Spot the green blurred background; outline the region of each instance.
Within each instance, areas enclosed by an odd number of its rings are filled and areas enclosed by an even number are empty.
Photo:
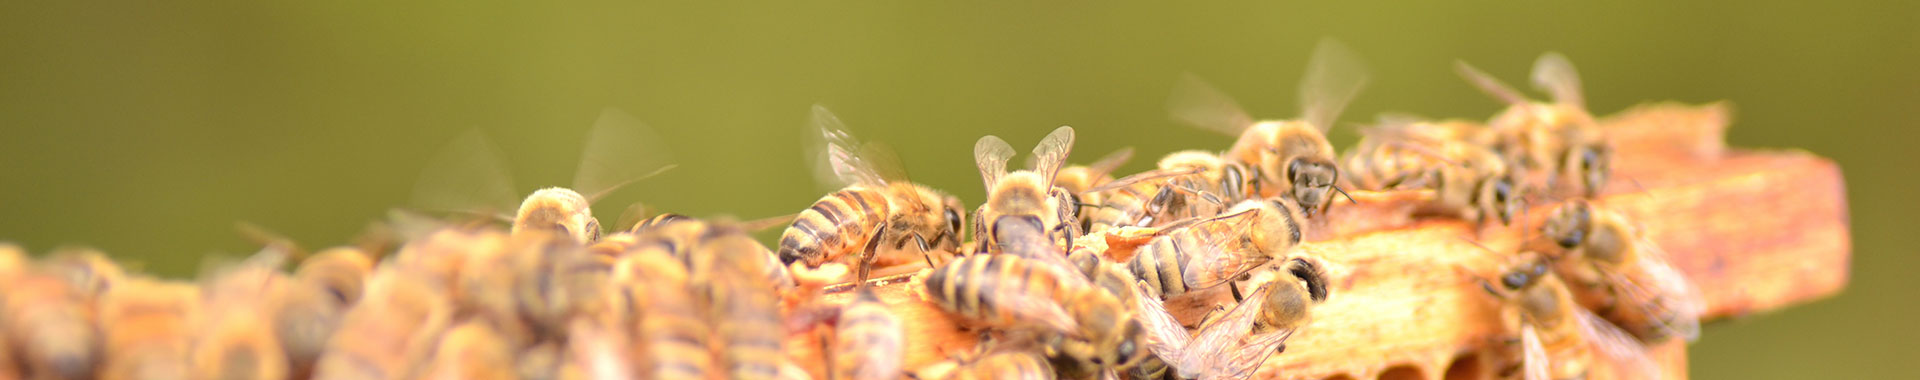
[[[403,205],[426,157],[461,131],[477,127],[501,143],[522,190],[568,183],[585,131],[604,106],[622,109],[657,127],[681,168],[603,201],[602,218],[614,218],[620,205],[642,200],[681,213],[753,217],[796,212],[821,194],[802,158],[804,120],[810,103],[828,104],[865,139],[894,144],[914,177],[977,203],[983,193],[968,153],[975,138],[992,133],[1027,147],[1058,124],[1080,129],[1079,161],[1128,145],[1150,158],[1181,148],[1223,148],[1229,138],[1169,123],[1162,105],[1175,76],[1190,70],[1220,85],[1259,116],[1294,116],[1294,86],[1314,42],[1325,35],[1342,39],[1370,62],[1374,80],[1344,117],[1357,122],[1383,110],[1482,119],[1499,107],[1454,76],[1450,63],[1463,58],[1516,83],[1539,53],[1558,49],[1579,64],[1594,111],[1606,114],[1646,100],[1733,101],[1739,115],[1729,138],[1737,146],[1803,148],[1838,160],[1847,171],[1855,241],[1855,276],[1846,294],[1783,312],[1713,324],[1693,350],[1693,373],[1703,378],[1903,377],[1920,372],[1915,321],[1919,234],[1905,231],[1920,208],[1902,194],[1915,188],[1916,99],[1920,99],[1920,7],[1914,2],[1751,2],[1712,4],[1649,2],[1361,2],[1322,4],[1275,2],[1147,7],[1065,2],[951,5],[880,2],[858,4],[540,5],[500,2],[367,3],[350,2],[235,2],[227,4],[99,4],[6,2],[0,9],[0,235],[40,252],[60,244],[87,243],[161,273],[188,276],[206,254],[251,252],[231,226],[241,219],[278,229],[312,245],[342,243],[389,208]]]

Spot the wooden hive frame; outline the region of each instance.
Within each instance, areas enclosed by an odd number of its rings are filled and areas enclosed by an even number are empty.
[[[1671,262],[1700,288],[1707,302],[1705,320],[1778,309],[1836,294],[1847,284],[1850,241],[1843,180],[1836,163],[1804,152],[1726,150],[1720,138],[1729,121],[1727,105],[1643,105],[1601,121],[1616,147],[1615,180],[1597,203],[1632,217],[1669,253]],[[1501,252],[1513,250],[1529,230],[1470,226],[1460,221],[1409,216],[1423,194],[1413,192],[1355,193],[1359,205],[1338,205],[1301,248],[1327,262],[1332,298],[1314,309],[1314,322],[1288,342],[1286,352],[1269,358],[1255,378],[1450,379],[1490,379],[1496,343],[1512,334],[1499,324],[1496,301],[1483,292],[1475,275],[1490,277],[1497,259],[1471,241]],[[917,368],[972,349],[978,337],[919,296],[917,282],[903,275],[880,280],[875,290],[907,323],[907,368]],[[818,350],[822,329],[793,335],[788,344],[791,357],[819,379],[826,375]],[[1648,350],[1668,380],[1686,378],[1685,344],[1671,340]],[[1214,305],[1232,302],[1224,290],[1214,289],[1203,295],[1169,303],[1168,309],[1184,322],[1192,321]],[[1126,240],[1091,234],[1080,243],[1129,250]],[[1536,225],[1552,204],[1530,208],[1522,226]],[[845,302],[851,294],[830,292],[821,301],[831,304]],[[1592,378],[1613,378],[1609,365],[1599,362]]]

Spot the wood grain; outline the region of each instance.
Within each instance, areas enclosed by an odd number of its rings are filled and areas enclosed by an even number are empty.
[[[1850,247],[1845,192],[1839,168],[1831,161],[1798,151],[1728,151],[1717,142],[1728,121],[1726,104],[1695,106],[1655,103],[1603,120],[1619,148],[1615,178],[1597,204],[1632,216],[1668,252],[1674,265],[1703,290],[1709,319],[1780,309],[1833,295],[1847,284]],[[1257,378],[1456,379],[1488,378],[1495,361],[1508,360],[1493,353],[1501,340],[1514,334],[1500,326],[1496,301],[1481,290],[1475,276],[1492,277],[1499,258],[1468,240],[1498,251],[1512,251],[1529,230],[1471,226],[1456,220],[1414,218],[1407,214],[1425,195],[1417,192],[1355,193],[1361,204],[1337,206],[1300,249],[1325,260],[1332,282],[1330,299],[1314,309],[1314,322],[1289,341],[1286,352],[1268,359]],[[876,291],[908,324],[907,368],[916,368],[972,349],[978,334],[955,325],[954,320],[920,298],[918,282],[898,275]],[[788,344],[793,360],[823,379],[817,332],[796,334]],[[1211,306],[1232,301],[1218,288],[1200,296],[1168,303],[1169,310],[1183,321],[1192,321]],[[1671,342],[1649,349],[1668,379],[1686,378],[1686,353],[1683,343]],[[1117,252],[1140,242],[1122,236],[1091,235],[1080,242]],[[1552,205],[1541,204],[1528,210],[1525,226],[1543,217]],[[826,294],[821,301],[837,305],[851,296],[844,292]],[[1592,378],[1612,378],[1609,368],[1597,368]]]

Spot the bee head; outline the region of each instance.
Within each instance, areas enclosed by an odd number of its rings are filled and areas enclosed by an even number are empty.
[[[1591,206],[1584,200],[1573,200],[1563,205],[1555,211],[1548,221],[1542,227],[1543,233],[1563,249],[1573,249],[1586,243],[1592,228]]]
[[[1292,188],[1287,190],[1289,195],[1300,203],[1305,212],[1310,214],[1323,210],[1331,200],[1331,194],[1338,179],[1338,169],[1335,163],[1322,159],[1300,157],[1287,163],[1285,175],[1291,180]]]

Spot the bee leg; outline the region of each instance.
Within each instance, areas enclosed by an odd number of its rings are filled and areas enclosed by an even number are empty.
[[[857,277],[859,281],[864,282],[869,279],[873,263],[877,261],[878,255],[878,247],[887,228],[886,224],[882,222],[881,226],[877,226],[866,243],[858,264]]]
[[[1229,286],[1235,303],[1239,303],[1243,301],[1243,295],[1241,291],[1236,282],[1229,281]]]

